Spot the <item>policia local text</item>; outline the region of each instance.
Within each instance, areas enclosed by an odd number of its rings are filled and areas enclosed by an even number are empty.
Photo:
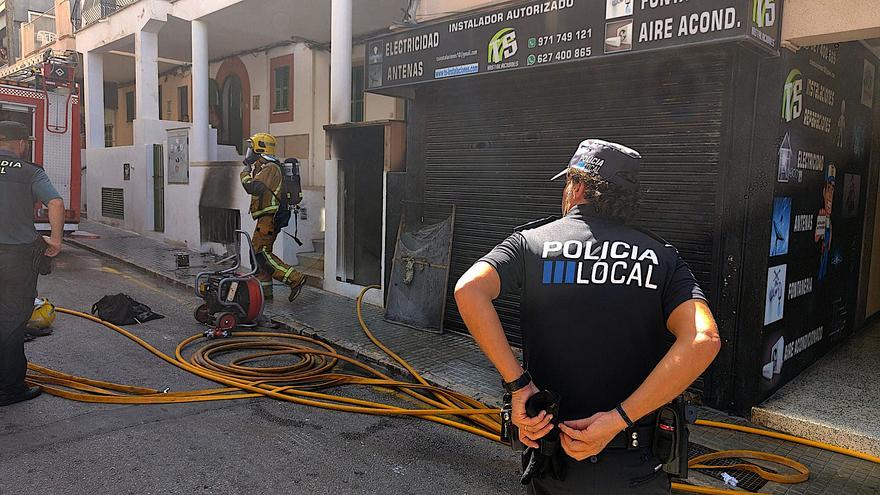
[[[651,249],[642,249],[638,246],[619,241],[602,243],[570,241],[565,242],[547,241],[544,245],[542,258],[546,260],[544,264],[544,283],[565,283],[583,285],[595,284],[630,285],[653,290],[659,289],[653,280],[654,267],[659,265],[658,255]],[[548,258],[557,258],[561,255],[566,261],[549,261]]]

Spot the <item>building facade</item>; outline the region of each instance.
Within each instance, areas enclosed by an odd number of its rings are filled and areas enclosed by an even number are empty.
[[[248,136],[266,131],[279,138],[278,156],[298,158],[305,196],[296,226],[285,229],[305,243],[299,247],[288,234],[280,236],[276,250],[286,262],[297,265],[299,253],[309,252],[321,259],[326,228],[325,197],[327,146],[324,127],[331,123],[330,3],[267,1],[227,1],[204,5],[195,1],[140,0],[103,13],[84,4],[76,44],[84,59],[87,141],[85,153],[89,217],[199,250],[221,252],[229,248],[235,228],[251,230],[254,225],[247,212],[247,198],[237,179]],[[340,86],[347,94],[349,121],[363,122],[403,120],[403,101],[363,92],[363,50],[356,38],[388,28],[407,2],[386,1],[365,12],[351,11],[347,22],[353,27],[348,42],[352,47]]]

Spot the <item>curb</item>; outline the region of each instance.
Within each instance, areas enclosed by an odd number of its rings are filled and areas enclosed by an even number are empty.
[[[362,349],[360,344],[330,340],[317,333],[314,328],[294,320],[285,320],[273,315],[270,310],[263,314],[272,322],[292,333],[314,339],[330,345],[349,357],[365,361],[380,368],[384,372],[399,378],[411,378],[409,372],[397,362],[386,356],[377,348],[373,353]],[[117,262],[160,281],[169,282],[178,288],[194,291],[194,285],[181,281],[162,272],[144,267],[120,256],[99,249],[76,239],[64,238],[63,242],[97,255]],[[491,406],[499,404],[498,398],[473,397]],[[444,388],[453,388],[448,385],[442,384],[425,376],[425,380],[431,385]],[[466,393],[471,396],[478,395],[467,391],[455,390],[461,393]]]

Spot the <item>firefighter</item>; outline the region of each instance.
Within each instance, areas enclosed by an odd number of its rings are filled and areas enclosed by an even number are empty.
[[[259,266],[258,276],[263,288],[264,295],[268,300],[273,297],[272,289],[273,279],[280,281],[290,287],[289,301],[293,301],[299,294],[306,281],[306,277],[284,262],[272,252],[273,247],[280,229],[276,223],[276,215],[290,207],[282,199],[283,173],[275,156],[276,138],[266,133],[257,133],[248,140],[248,149],[244,163],[245,167],[240,175],[242,184],[246,192],[251,195],[250,212],[256,223],[255,231],[253,235],[253,243]]]

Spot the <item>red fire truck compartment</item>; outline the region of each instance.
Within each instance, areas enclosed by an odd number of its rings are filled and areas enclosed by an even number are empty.
[[[66,208],[64,231],[68,232],[77,231],[81,213],[80,120],[80,106],[76,87],[57,89],[35,89],[8,84],[0,84],[0,120],[13,120],[28,126],[34,139],[31,160],[36,164],[43,167],[55,187],[62,196]],[[49,231],[48,213],[44,205],[36,205],[35,210],[35,224],[40,231]]]

